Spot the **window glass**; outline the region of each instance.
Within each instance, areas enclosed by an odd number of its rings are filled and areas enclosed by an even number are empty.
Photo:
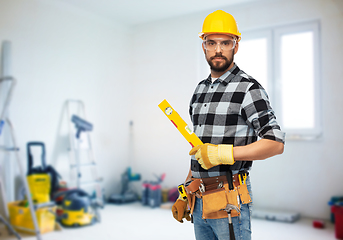
[[[314,128],[314,121],[315,117],[314,110],[314,76],[313,43],[313,32],[301,32],[303,33],[289,34],[281,36],[281,74],[280,72],[281,80],[281,87],[282,97],[281,101],[282,105],[282,119],[283,127],[292,129],[307,128]]]
[[[267,38],[257,38],[259,39],[243,40],[239,41],[239,48],[237,53],[235,56],[235,61],[240,68],[255,79],[268,91],[268,80],[267,71],[268,67],[267,58],[268,54],[267,53]]]

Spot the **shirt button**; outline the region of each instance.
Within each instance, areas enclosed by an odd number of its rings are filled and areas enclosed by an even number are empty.
[[[208,105],[206,104],[203,106],[206,107]]]
[[[211,86],[211,89],[213,89],[213,86]]]

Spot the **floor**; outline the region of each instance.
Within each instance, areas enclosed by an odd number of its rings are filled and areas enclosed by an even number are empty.
[[[173,219],[170,209],[144,207],[139,203],[132,203],[125,205],[107,205],[101,211],[102,222],[91,226],[74,229],[65,229],[48,233],[42,235],[42,240],[108,240],[122,240],[130,240],[137,239],[142,240],[146,239],[153,240],[165,240],[186,239],[190,240],[194,239],[193,226],[189,221],[182,224]],[[252,219],[253,240],[313,240],[335,240],[334,225],[326,221],[324,229],[317,229],[312,227],[312,220],[303,218],[295,223],[285,223],[275,222],[258,219]],[[34,240],[38,238],[33,236],[22,236],[24,240]],[[13,240],[17,238],[0,236],[1,240]]]

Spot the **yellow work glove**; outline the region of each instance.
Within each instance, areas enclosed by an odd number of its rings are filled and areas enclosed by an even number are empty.
[[[172,208],[173,217],[178,221],[182,223],[183,223],[183,220],[181,219],[185,218],[187,221],[191,221],[190,212],[187,208],[188,201],[181,198],[181,196],[179,196],[179,197],[173,205]]]
[[[235,163],[233,156],[233,145],[225,144],[215,145],[207,143],[206,144],[195,146],[189,153],[189,155],[195,155],[196,161],[197,159],[202,168],[206,169],[207,170],[215,166],[223,164],[232,165]]]

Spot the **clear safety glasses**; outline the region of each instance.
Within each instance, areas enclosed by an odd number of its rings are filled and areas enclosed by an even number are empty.
[[[227,51],[231,50],[235,47],[236,43],[236,39],[229,39],[231,40],[227,40],[219,42],[212,40],[207,40],[203,41],[203,45],[206,50],[210,51],[214,51],[216,50],[218,45],[220,45],[220,47],[222,50],[223,51]]]

